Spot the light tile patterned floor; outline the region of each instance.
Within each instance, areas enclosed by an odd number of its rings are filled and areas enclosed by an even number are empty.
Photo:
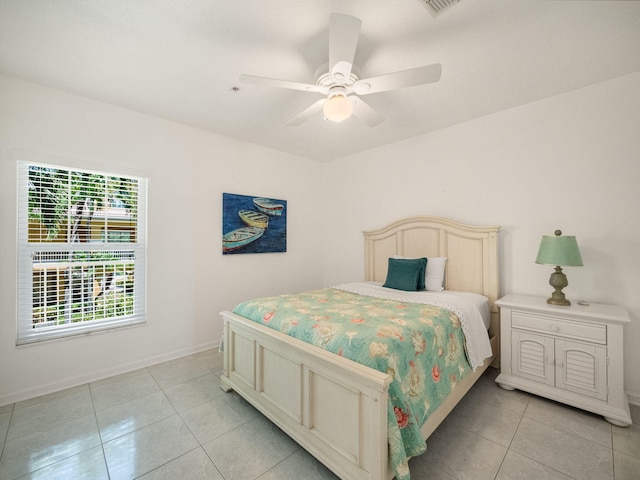
[[[248,404],[234,393],[225,393],[218,387],[222,358],[214,351],[208,351],[60,392],[0,408],[0,479],[147,480],[279,480],[283,479],[336,480],[335,476]],[[505,391],[495,384],[496,371],[490,368],[429,440],[427,453],[409,462],[413,480],[546,480],[628,480],[640,478],[640,407],[631,407],[635,424],[626,429],[612,426],[600,417],[518,391]]]

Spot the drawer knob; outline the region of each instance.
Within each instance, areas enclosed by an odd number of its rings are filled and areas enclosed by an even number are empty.
[[[559,326],[555,324],[553,324],[550,326],[550,330],[554,332],[558,332],[559,330]]]

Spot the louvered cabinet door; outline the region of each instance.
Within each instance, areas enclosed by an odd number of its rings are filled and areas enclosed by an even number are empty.
[[[556,386],[563,389],[607,401],[607,349],[603,347],[556,339],[555,344]]]
[[[514,330],[512,332],[512,353],[511,366],[513,375],[522,377],[549,385],[555,385],[555,356],[554,339],[550,337]]]

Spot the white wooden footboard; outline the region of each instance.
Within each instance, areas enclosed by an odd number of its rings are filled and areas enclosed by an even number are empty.
[[[221,381],[223,389],[236,391],[343,480],[380,480],[389,478],[387,427],[387,392],[392,377],[248,320],[229,312],[221,312],[224,319],[224,369]]]

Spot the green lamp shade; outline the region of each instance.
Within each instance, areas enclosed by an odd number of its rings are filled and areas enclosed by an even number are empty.
[[[558,229],[555,236],[543,236],[539,249],[535,263],[539,264],[563,266],[583,266],[582,260],[575,236],[561,236],[561,233]]]

